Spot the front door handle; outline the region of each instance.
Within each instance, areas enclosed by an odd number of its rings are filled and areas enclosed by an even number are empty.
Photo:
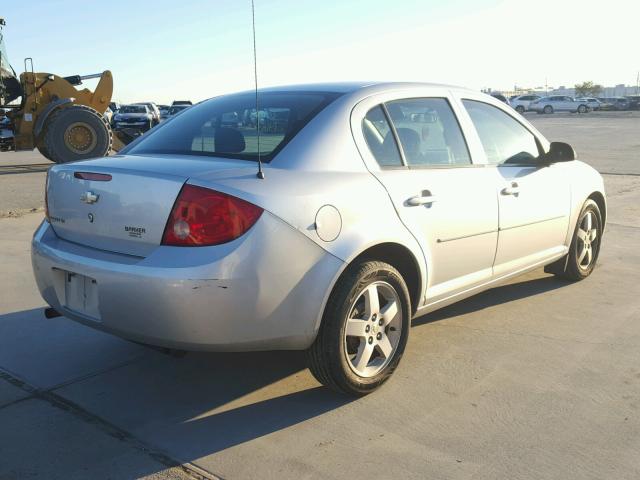
[[[429,205],[437,200],[435,196],[431,195],[420,195],[409,198],[406,203],[410,206],[414,206]]]
[[[520,192],[519,186],[517,182],[512,182],[511,184],[505,187],[501,190],[501,194],[504,195],[510,195],[517,196]]]

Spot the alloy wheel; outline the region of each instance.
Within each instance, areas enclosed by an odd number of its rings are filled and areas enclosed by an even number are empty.
[[[357,296],[350,308],[344,332],[344,349],[347,362],[352,371],[361,377],[373,377],[388,365],[394,355],[400,340],[402,329],[402,305],[398,294],[392,286],[385,282],[379,281],[367,285]]]
[[[580,221],[576,234],[578,239],[578,243],[576,251],[578,265],[580,269],[587,270],[591,265],[594,259],[598,244],[599,239],[598,234],[598,226],[595,214],[591,211],[587,211]]]

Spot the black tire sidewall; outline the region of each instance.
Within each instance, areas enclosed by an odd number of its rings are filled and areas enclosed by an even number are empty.
[[[521,114],[523,114],[525,112],[525,108],[522,106],[517,106],[516,109],[517,112]]]
[[[336,285],[323,316],[323,324],[318,335],[323,335],[323,342],[328,354],[329,369],[333,378],[343,391],[353,394],[365,394],[374,390],[387,380],[399,364],[408,340],[411,316],[411,308],[408,290],[404,281],[398,271],[390,265],[380,262],[364,262],[352,268],[350,273],[343,276]],[[400,338],[392,359],[384,369],[374,376],[366,378],[358,376],[350,367],[345,353],[344,338],[344,332],[349,311],[356,298],[366,286],[377,281],[383,281],[390,285],[396,292],[402,304],[402,329]]]
[[[554,110],[552,109],[554,108],[548,105],[544,107],[543,112],[547,114],[552,114]]]
[[[44,144],[48,154],[52,160],[58,163],[62,163],[98,157],[106,155],[111,147],[112,139],[111,131],[105,120],[94,110],[90,108],[82,106],[74,105],[74,106],[63,108],[53,113],[47,121],[44,137]],[[78,122],[85,122],[93,128],[97,135],[95,147],[88,154],[78,154],[68,149],[64,140],[64,135],[67,128],[72,124]]]

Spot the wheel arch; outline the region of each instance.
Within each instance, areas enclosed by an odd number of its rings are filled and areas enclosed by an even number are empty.
[[[420,302],[423,287],[421,270],[418,261],[410,250],[406,247],[400,244],[391,242],[386,242],[371,246],[366,249],[356,256],[349,264],[350,265],[361,261],[370,260],[382,261],[391,265],[399,271],[407,285],[409,292],[412,309],[412,315],[416,312]]]
[[[604,231],[605,228],[607,215],[606,202],[604,195],[598,191],[593,191],[587,198],[587,200],[591,199],[597,204],[601,214],[602,218],[602,230]]]
[[[50,116],[55,110],[74,102],[74,98],[63,98],[52,102],[46,106],[38,117],[35,124],[34,129],[34,136],[37,137],[42,133],[44,127],[47,120]]]

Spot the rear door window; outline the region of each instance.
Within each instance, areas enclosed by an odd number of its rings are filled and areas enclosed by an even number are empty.
[[[364,136],[371,152],[379,165],[383,167],[402,166],[403,164],[395,138],[382,107],[378,105],[370,110],[363,120],[362,128]]]
[[[385,104],[408,166],[458,166],[471,164],[471,158],[462,132],[455,116],[447,100],[443,98],[416,98],[392,101]]]

